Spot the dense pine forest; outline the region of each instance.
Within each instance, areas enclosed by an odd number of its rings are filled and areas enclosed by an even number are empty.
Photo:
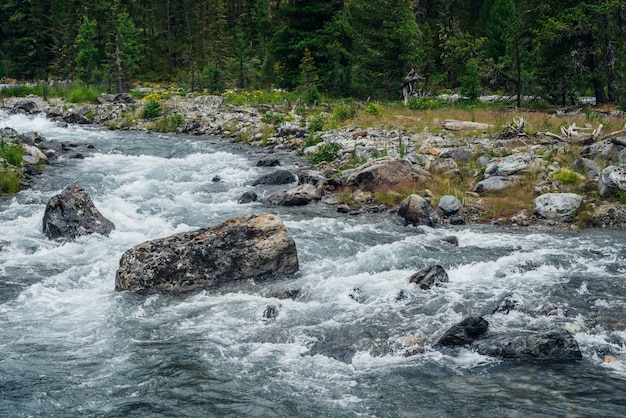
[[[522,97],[527,95],[540,97],[556,105],[570,104],[578,95],[595,96],[597,104],[613,102],[622,105],[626,102],[626,2],[622,0],[271,0],[91,0],[0,0],[0,78],[23,80],[76,80],[95,85],[107,85],[110,90],[125,90],[134,81],[174,82],[190,90],[220,91],[227,88],[257,89],[280,88],[299,91],[310,100],[319,96],[397,99],[402,81],[412,68],[415,72],[415,89],[425,95],[456,90],[470,99],[486,92]]]

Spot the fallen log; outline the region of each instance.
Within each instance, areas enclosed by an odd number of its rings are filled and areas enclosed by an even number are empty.
[[[459,131],[467,129],[472,129],[484,131],[494,128],[494,125],[476,122],[466,121],[452,120],[444,120],[442,124],[444,129],[455,131]]]

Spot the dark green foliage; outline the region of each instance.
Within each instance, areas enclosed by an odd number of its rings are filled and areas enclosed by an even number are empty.
[[[321,114],[316,114],[310,119],[309,124],[309,130],[312,132],[316,132],[323,131],[326,118]]]
[[[0,77],[28,80],[78,80],[89,85],[107,84],[109,92],[128,90],[134,80],[177,82],[188,89],[222,93],[224,89],[244,88],[268,91],[274,88],[287,89],[309,107],[322,97],[347,97],[398,100],[401,82],[411,69],[424,78],[418,88],[432,95],[443,89],[462,92],[472,99],[482,90],[518,96],[517,104],[522,106],[522,96],[538,96],[554,105],[571,104],[580,95],[594,95],[598,103],[612,102],[626,107],[626,11],[623,0],[546,1],[526,0],[419,1],[406,0],[300,0],[284,1],[262,0],[231,1],[221,0],[116,0],[106,1],[62,0],[6,0],[0,4]],[[428,102],[412,102],[409,107],[420,109]]]
[[[424,98],[410,97],[407,103],[407,108],[414,110],[434,110],[447,107],[449,106],[449,103],[443,100],[434,98]]]
[[[283,114],[272,112],[270,111],[263,115],[261,119],[262,122],[274,125],[277,125],[285,121],[285,118]]]
[[[13,143],[0,140],[0,158],[4,159],[7,164],[12,166],[17,167],[21,166],[22,162],[23,153],[23,149],[21,145]]]
[[[162,114],[163,110],[163,104],[157,100],[153,99],[149,99],[144,105],[143,110],[143,118],[150,120],[158,117]]]
[[[318,164],[322,162],[331,162],[337,157],[338,153],[341,149],[341,145],[334,143],[324,143],[319,146],[317,151],[313,153],[307,155],[307,158],[312,165]]]

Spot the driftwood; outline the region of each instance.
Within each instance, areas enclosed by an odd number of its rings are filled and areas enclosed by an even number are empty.
[[[603,140],[620,135],[626,135],[626,123],[624,126],[624,130],[613,132],[603,136],[600,136],[603,128],[603,124],[599,124],[597,128],[592,128],[578,127],[575,122],[566,127],[564,126],[560,126],[561,135],[558,135],[551,132],[542,132],[546,136],[551,137],[563,142],[575,142],[582,143],[586,145],[593,143],[599,140]]]
[[[467,129],[486,130],[493,128],[495,126],[488,124],[468,121],[464,121],[454,120],[448,119],[450,120],[444,120],[442,124],[444,129],[455,131],[459,131]]]
[[[497,135],[497,139],[509,139],[518,138],[523,136],[527,136],[525,130],[528,125],[526,121],[523,117],[516,117],[502,132]]]
[[[416,74],[417,73],[412,68],[404,79],[402,83],[401,90],[401,98],[406,106],[408,101],[409,97],[414,96],[416,91],[415,84],[419,81],[425,80],[424,78]]]

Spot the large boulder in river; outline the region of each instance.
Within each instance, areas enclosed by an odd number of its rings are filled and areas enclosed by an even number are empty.
[[[583,201],[582,196],[574,193],[546,193],[535,198],[533,205],[534,213],[538,214],[546,219],[562,222],[572,222],[576,213],[580,207]]]
[[[289,171],[285,170],[278,170],[271,173],[262,176],[257,179],[253,182],[253,186],[260,185],[279,185],[292,183],[296,181],[296,176]]]
[[[530,361],[569,362],[582,359],[582,355],[576,341],[570,333],[564,330],[559,330],[555,331],[550,331],[511,336],[509,335],[489,337],[473,343],[472,346],[480,354],[507,359]]]
[[[43,232],[50,238],[64,238],[71,239],[79,236],[97,233],[104,235],[108,235],[115,228],[114,224],[103,216],[94,205],[91,199],[85,190],[81,187],[77,185],[68,186],[59,194],[52,197],[48,202],[45,209],[43,220]]]
[[[179,234],[143,243],[128,250],[122,255],[116,275],[115,289],[142,293],[171,292],[184,292],[221,286],[251,280],[263,280],[293,275],[299,268],[297,253],[295,243],[278,216],[264,213],[260,215],[246,214],[230,219],[217,226]]]
[[[408,197],[405,200],[401,205],[398,211],[398,214],[403,217],[408,225],[422,225],[433,226],[436,224],[440,223],[440,219],[435,210],[430,205],[428,201],[419,195],[413,194]]]
[[[489,323],[484,318],[471,316],[466,318],[459,323],[452,326],[441,338],[436,344],[437,346],[454,347],[460,347],[471,344],[471,343],[480,338],[487,332]]]
[[[427,171],[417,165],[412,164],[411,162],[403,159],[388,157],[384,157],[378,159],[372,160],[352,170],[346,170],[341,177],[341,183],[345,185],[372,190],[380,186],[393,185],[407,185],[425,179],[431,178],[431,174]]]
[[[265,199],[266,203],[274,205],[287,206],[303,206],[308,204],[313,201],[321,199],[323,188],[321,187],[316,187],[310,184],[303,184],[287,190],[279,191],[273,193]]]

